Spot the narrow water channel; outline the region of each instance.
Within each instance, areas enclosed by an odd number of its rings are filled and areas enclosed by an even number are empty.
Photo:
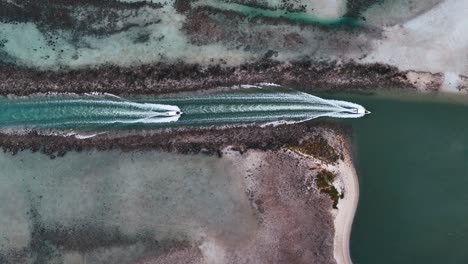
[[[0,98],[0,127],[26,127],[64,129],[106,130],[169,127],[250,123],[263,124],[274,122],[300,122],[322,117],[355,118],[364,116],[366,111],[363,107],[349,102],[322,99],[309,94],[287,89],[265,89],[252,87],[233,91],[209,94],[159,98],[122,98],[111,95],[64,95],[38,96],[14,98]]]

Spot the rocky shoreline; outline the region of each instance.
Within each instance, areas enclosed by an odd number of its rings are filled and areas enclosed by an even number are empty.
[[[331,130],[344,134],[349,134],[349,128],[336,124],[311,122],[291,125],[270,126],[266,127],[251,126],[247,127],[209,128],[169,129],[134,131],[119,131],[103,133],[89,138],[78,138],[74,136],[55,135],[50,131],[31,131],[23,133],[0,133],[0,146],[4,152],[15,154],[21,151],[28,150],[35,152],[41,152],[53,158],[63,156],[70,151],[78,151],[97,150],[101,151],[112,150],[120,150],[124,152],[154,150],[184,154],[195,154],[202,153],[210,155],[222,155],[221,150],[226,147],[232,146],[241,152],[251,149],[264,150],[277,150],[283,147],[300,147],[307,141],[306,146],[316,142],[316,153],[323,156],[324,151],[319,148],[325,143],[319,136],[324,129]]]
[[[296,87],[306,91],[374,91],[380,89],[417,89],[416,85],[408,80],[406,72],[400,72],[397,68],[380,64],[364,64],[348,63],[344,64],[332,63],[313,63],[309,61],[303,61],[283,63],[266,59],[257,63],[246,64],[235,67],[215,65],[206,67],[195,64],[160,64],[140,66],[131,68],[124,68],[113,66],[104,66],[92,69],[74,70],[61,72],[51,71],[39,71],[8,65],[0,66],[0,95],[27,95],[50,92],[83,94],[93,92],[110,93],[123,96],[140,95],[156,95],[195,91],[201,91],[221,87],[227,87],[237,85],[270,82],[289,87]]]

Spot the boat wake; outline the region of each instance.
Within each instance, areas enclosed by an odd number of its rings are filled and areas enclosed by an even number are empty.
[[[370,113],[362,106],[354,103],[336,100],[329,100],[298,91],[285,89],[273,84],[266,83],[261,86],[249,85],[230,92],[216,93],[182,97],[146,99],[136,99],[132,101],[108,94],[90,94],[86,96],[68,95],[62,95],[10,98],[0,98],[0,127],[35,127],[61,129],[79,129],[86,128],[102,130],[118,127],[130,128],[145,127],[157,127],[203,125],[223,125],[249,123],[264,125],[269,124],[281,124],[302,122],[321,117],[346,118],[358,118]]]
[[[346,118],[359,118],[370,113],[362,105],[344,101],[323,99],[319,97],[302,92],[293,90],[279,89],[271,89],[271,83],[266,87],[264,83],[263,86],[247,85],[240,86],[242,89],[229,93],[208,94],[183,98],[172,98],[160,101],[158,102],[178,105],[184,110],[184,119],[177,123],[190,125],[192,124],[237,123],[284,124],[303,122],[321,117]]]
[[[13,98],[4,98],[0,99],[0,126],[5,127],[32,127],[55,128],[83,128],[111,124],[162,123],[177,122],[182,113],[178,106],[154,103],[144,103],[128,101],[115,96],[114,97],[97,95],[79,96],[63,95],[59,96],[46,96]]]

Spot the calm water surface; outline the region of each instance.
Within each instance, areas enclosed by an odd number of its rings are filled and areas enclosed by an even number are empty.
[[[354,264],[452,263],[468,263],[468,104],[459,98],[457,103],[452,103],[457,98],[434,98],[434,96],[422,96],[406,99],[413,96],[402,96],[398,99],[379,96],[340,96],[339,98],[362,104],[373,112],[370,116],[357,120],[352,120],[355,159],[360,180],[360,200],[351,236],[351,253]]]

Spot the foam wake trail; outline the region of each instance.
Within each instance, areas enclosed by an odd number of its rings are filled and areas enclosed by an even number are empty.
[[[264,89],[260,87],[248,86],[248,88],[229,93],[220,93],[196,96],[188,98],[169,98],[158,101],[164,103],[179,105],[184,113],[183,118],[177,123],[180,125],[189,125],[235,123],[262,123],[262,124],[274,122],[289,123],[302,122],[321,117],[348,118],[355,118],[362,117],[366,111],[362,106],[349,102],[344,101],[323,99],[319,97],[298,91],[281,89],[281,90],[269,89]]]
[[[263,124],[276,123],[289,123],[302,122],[320,117],[351,118],[362,117],[366,111],[362,106],[349,102],[334,100],[328,100],[305,93],[292,90],[263,88],[249,86],[248,88],[222,93],[211,93],[200,95],[170,98],[136,99],[131,101],[113,95],[63,96],[50,96],[8,99],[4,98],[0,99],[0,127],[38,127],[64,129],[62,128],[102,130],[121,128],[149,128],[181,126],[189,126],[249,123]],[[177,112],[183,112],[182,116]]]
[[[164,104],[131,102],[109,97],[87,96],[43,96],[39,97],[19,98],[8,99],[4,98],[0,99],[0,127],[33,127],[56,128],[81,128],[92,127],[101,125],[116,124],[153,123],[159,123],[174,122],[178,120],[181,115],[172,115],[176,112],[181,112],[178,106]]]

